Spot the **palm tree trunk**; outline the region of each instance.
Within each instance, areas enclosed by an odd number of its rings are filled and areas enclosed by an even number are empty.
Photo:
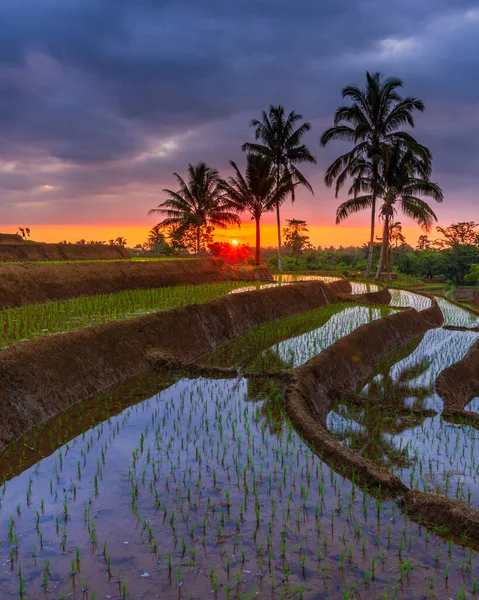
[[[277,201],[276,204],[277,229],[278,245],[278,271],[282,272],[283,270],[281,246],[281,233],[280,212],[280,208],[279,201]],[[279,157],[277,157],[276,172],[276,192],[278,191],[280,178],[280,174],[281,162]]]
[[[200,252],[200,225],[197,226],[196,239],[196,255],[198,256]]]
[[[278,271],[283,271],[282,256],[281,233],[280,213],[280,209],[279,202],[277,202],[276,205],[277,228],[278,242]]]
[[[369,246],[368,262],[367,267],[365,274],[365,279],[369,278],[371,273],[372,267],[374,248],[375,219],[376,201],[376,196],[377,195],[373,194],[371,213],[370,239]]]
[[[260,217],[256,216],[255,218],[256,232],[256,238],[255,257],[255,264],[260,266]]]
[[[389,215],[386,214],[384,220],[383,235],[381,247],[381,251],[378,265],[376,273],[375,279],[377,282],[380,278],[383,267],[387,258],[387,250],[389,243]]]

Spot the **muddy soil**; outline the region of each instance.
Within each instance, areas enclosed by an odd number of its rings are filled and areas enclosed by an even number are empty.
[[[74,403],[138,373],[148,368],[147,355],[154,349],[174,359],[190,361],[226,342],[255,325],[336,302],[338,297],[328,284],[320,282],[303,282],[297,284],[229,295],[207,303],[188,306],[121,321],[116,321],[59,335],[34,340],[3,351],[0,356],[0,451],[31,428]]]
[[[61,244],[31,243],[26,243],[22,241],[13,240],[12,242],[4,241],[0,243],[0,261],[18,262],[33,261],[66,261],[85,260],[89,261],[96,260],[113,260],[130,259],[130,255],[124,247],[117,245]]]
[[[273,280],[269,269],[225,266],[221,262],[208,259],[183,259],[185,260],[130,262],[131,261],[40,264],[30,263],[26,264],[0,265],[0,308],[14,307],[28,304],[67,299],[96,294],[118,292],[123,290],[206,283],[229,280]]]
[[[440,373],[435,383],[436,391],[444,401],[443,415],[445,419],[452,419],[456,422],[461,422],[468,423],[475,427],[479,427],[479,414],[465,410],[465,406],[476,396],[479,395],[479,340],[470,349],[462,360],[452,365]]]
[[[428,527],[433,528],[445,535],[460,538],[470,543],[473,547],[477,547],[479,540],[479,511],[468,508],[463,502],[434,494],[421,492],[417,490],[411,490],[400,500],[399,504],[410,518]]]

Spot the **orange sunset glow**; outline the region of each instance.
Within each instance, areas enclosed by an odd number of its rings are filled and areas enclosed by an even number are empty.
[[[37,225],[31,226],[31,236],[33,240],[51,243],[57,243],[64,240],[74,243],[80,239],[109,241],[119,236],[125,237],[129,247],[144,243],[153,224],[125,224],[97,225],[67,224],[63,225]],[[364,226],[350,226],[342,224],[340,225],[309,225],[310,242],[315,246],[359,246],[368,241],[369,229]],[[255,237],[254,223],[246,222],[239,228],[215,229],[215,237],[217,241],[234,243],[234,239],[240,244],[254,245]],[[261,229],[261,243],[263,247],[277,245],[277,235],[275,223],[264,222]],[[421,232],[420,228],[413,225],[403,225],[403,231],[409,244],[414,247]],[[0,229],[7,233],[16,233],[18,228],[0,224]]]

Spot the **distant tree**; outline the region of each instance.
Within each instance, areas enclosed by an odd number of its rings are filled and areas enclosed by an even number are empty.
[[[235,162],[229,161],[234,170],[234,176],[229,177],[222,185],[227,197],[238,212],[248,212],[255,223],[256,234],[255,253],[255,262],[258,266],[261,260],[260,253],[261,241],[260,224],[263,214],[274,209],[277,204],[282,202],[291,191],[290,177],[286,176],[277,184],[275,167],[270,158],[260,154],[248,154],[245,175],[241,173]]]
[[[280,105],[276,106],[271,105],[268,112],[262,111],[261,120],[253,119],[250,124],[255,130],[255,139],[263,143],[245,143],[242,147],[243,151],[259,154],[267,158],[273,163],[277,189],[285,179],[291,182],[291,198],[294,203],[296,185],[303,185],[313,194],[312,186],[298,169],[296,165],[303,163],[316,163],[316,160],[302,140],[305,134],[310,130],[311,126],[309,122],[305,122],[296,128],[297,122],[302,120],[303,116],[293,111],[286,115],[284,107]],[[282,271],[281,240],[280,204],[284,201],[283,195],[279,195],[275,204],[276,210],[278,245],[278,269]]]
[[[432,248],[433,244],[426,234],[419,236],[418,241],[416,248],[416,250],[429,250]]]
[[[199,241],[198,238],[198,227],[194,225],[185,224],[181,225],[172,225],[162,227],[168,244],[173,251],[184,250],[198,254],[202,252],[208,252],[208,248],[214,241],[214,228],[210,225],[204,225],[199,228]]]
[[[166,241],[165,235],[160,225],[155,225],[149,232],[148,237],[144,245],[145,249],[152,252],[156,254],[161,254],[170,249],[168,244]]]
[[[18,230],[24,240],[25,239],[30,238],[30,229],[27,227],[19,227]]]
[[[119,236],[114,240],[114,244],[117,245],[119,245],[125,247],[126,247],[127,243],[127,241],[124,237],[120,236]]]
[[[442,272],[447,279],[452,281],[457,284],[462,284],[469,273],[472,265],[479,263],[479,246],[470,244],[454,244],[454,245],[441,251],[436,253],[441,256],[442,262]]]
[[[479,234],[476,230],[479,224],[472,221],[467,222],[460,222],[451,224],[449,227],[437,227],[436,230],[443,235],[442,239],[437,240],[437,244],[441,247],[451,247],[455,245],[460,245],[479,246]]]
[[[76,244],[80,244],[83,245],[87,243],[86,239],[82,239],[84,238],[81,239],[76,242]]]
[[[225,228],[229,225],[240,225],[240,219],[233,209],[229,200],[225,197],[218,171],[209,167],[204,162],[194,166],[190,164],[188,168],[188,180],[183,180],[176,172],[174,175],[179,185],[179,191],[163,189],[168,198],[156,208],[149,211],[149,214],[158,213],[167,216],[159,225],[163,227],[174,226],[176,234],[182,238],[194,231],[195,237],[195,251],[197,255],[200,251],[202,246],[202,238],[209,227],[210,235],[215,227]]]
[[[368,202],[354,203],[354,199],[343,205],[343,216],[337,220],[338,223],[352,213],[366,209],[371,210],[371,220],[368,263],[365,276],[369,276],[372,266],[375,232],[376,200],[380,192],[379,187],[380,163],[384,145],[399,144],[406,145],[417,144],[410,134],[400,130],[405,124],[414,127],[413,113],[425,111],[423,102],[413,97],[401,97],[396,90],[402,86],[402,80],[394,77],[384,80],[379,72],[373,73],[366,72],[366,87],[349,86],[343,87],[342,96],[352,101],[351,105],[340,106],[336,111],[334,117],[334,125],[323,133],[320,140],[321,145],[325,146],[333,140],[353,142],[354,146],[351,150],[337,158],[328,168],[324,180],[329,187],[336,181],[336,197],[348,177],[362,170],[367,171],[370,181],[370,193]],[[429,151],[423,147],[424,159],[429,155]],[[354,193],[355,199],[358,194],[358,188]]]
[[[287,227],[283,228],[284,243],[284,247],[290,250],[294,254],[299,255],[305,250],[313,247],[309,241],[307,222],[303,220],[293,219],[287,219]]]
[[[465,283],[471,284],[474,285],[478,285],[479,283],[479,264],[471,264],[469,272],[464,278]]]
[[[390,225],[390,233],[389,237],[391,249],[393,246],[396,248],[401,245],[405,245],[405,237],[402,232],[402,226],[401,222],[396,222]]]

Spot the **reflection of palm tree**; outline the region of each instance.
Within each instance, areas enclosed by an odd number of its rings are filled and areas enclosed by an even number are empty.
[[[349,429],[338,436],[348,442],[349,446],[367,458],[376,462],[388,462],[401,467],[406,466],[409,462],[406,450],[400,450],[394,446],[388,436],[398,434],[410,428],[420,425],[428,414],[420,410],[424,408],[424,401],[431,393],[431,386],[413,386],[412,381],[427,371],[431,363],[430,359],[424,358],[411,366],[404,367],[397,375],[391,375],[392,368],[404,358],[404,350],[410,355],[420,343],[420,337],[393,358],[393,362],[383,363],[369,379],[362,393],[354,398],[341,399],[340,404],[345,405],[348,411],[348,417],[360,425],[361,429],[357,431]],[[415,398],[413,410],[406,408],[405,400]]]
[[[269,427],[270,434],[279,435],[283,432],[285,417],[283,398],[284,382],[278,379],[271,377],[250,377],[248,380],[248,400],[257,401],[262,401],[263,403],[260,409],[262,415]]]

